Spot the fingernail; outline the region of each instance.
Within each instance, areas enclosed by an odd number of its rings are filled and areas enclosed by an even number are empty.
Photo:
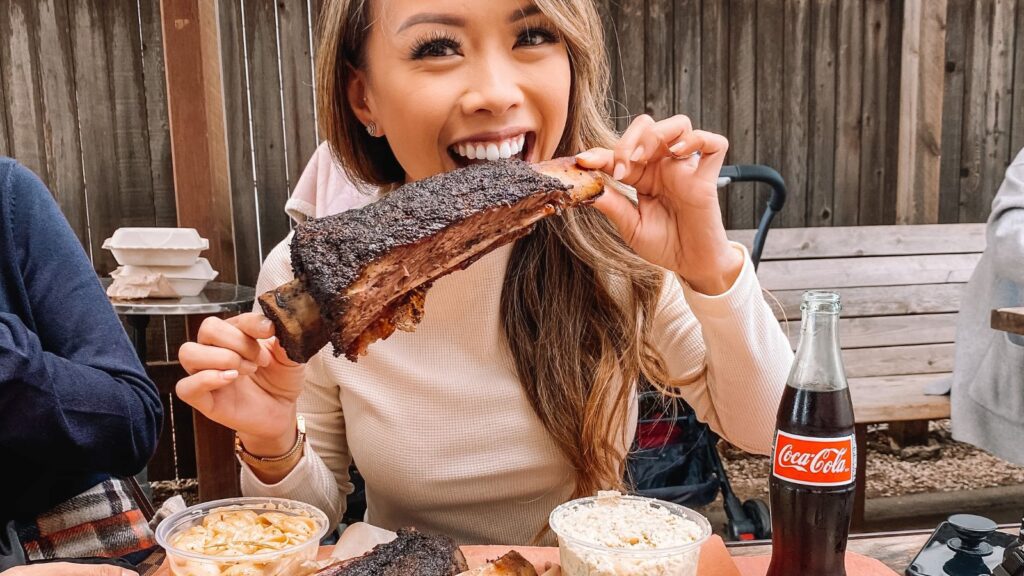
[[[264,318],[260,323],[259,328],[264,331],[269,330],[272,326],[272,322],[268,319]]]
[[[246,360],[242,360],[240,363],[240,371],[247,373],[255,373],[258,367],[256,363]]]
[[[678,155],[686,146],[686,141],[680,141],[675,144],[668,149],[674,155]]]
[[[137,572],[125,569],[121,569],[120,574],[120,576],[138,576]]]
[[[644,157],[645,151],[644,147],[642,146],[638,146],[630,158],[630,161],[635,162],[640,160]]]
[[[229,370],[221,372],[222,379],[230,381],[235,379],[239,376],[239,372],[236,370]]]
[[[587,151],[579,153],[576,156],[577,161],[590,162],[594,160],[594,155],[591,151]]]
[[[273,354],[268,350],[263,347],[260,351],[258,361],[259,365],[263,367],[269,366],[273,358]]]
[[[613,173],[613,178],[616,180],[621,180],[625,176],[626,172],[626,166],[622,163],[617,163],[614,168]]]

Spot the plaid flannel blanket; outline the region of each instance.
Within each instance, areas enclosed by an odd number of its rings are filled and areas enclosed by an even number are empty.
[[[120,479],[109,479],[66,501],[40,516],[31,524],[19,526],[18,535],[30,561],[64,558],[99,557],[114,558],[156,546],[154,535],[144,515],[132,497],[128,483]]]

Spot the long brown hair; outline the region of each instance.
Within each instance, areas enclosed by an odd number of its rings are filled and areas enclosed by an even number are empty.
[[[502,325],[520,378],[535,411],[575,471],[573,498],[593,494],[599,489],[623,488],[625,427],[632,401],[633,384],[642,379],[657,385],[667,385],[663,361],[648,338],[666,272],[643,261],[625,245],[610,222],[593,208],[582,208],[540,222],[532,233],[515,243],[505,275],[500,308]],[[402,182],[405,174],[383,139],[369,137],[348,104],[345,90],[353,69],[365,66],[363,50],[371,24],[368,0],[327,0],[322,7],[316,68],[320,129],[351,178],[382,187]],[[606,99],[609,73],[600,18],[592,0],[534,0],[539,9],[553,22],[568,50],[572,71],[568,121],[555,156],[568,156],[595,146],[610,146],[615,137],[610,127]]]

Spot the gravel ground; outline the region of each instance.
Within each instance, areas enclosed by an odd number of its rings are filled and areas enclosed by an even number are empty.
[[[949,419],[930,423],[928,445],[899,449],[890,439],[886,425],[871,426],[868,431],[867,478],[867,497],[872,498],[930,492],[946,492],[1018,484],[1024,484],[1024,469],[997,458],[970,445],[955,441],[951,438]],[[747,454],[724,446],[722,453],[729,480],[741,500],[753,497],[767,498],[770,459]]]
[[[156,481],[150,482],[150,486],[153,492],[153,502],[155,508],[159,508],[165,500],[177,494],[181,494],[188,505],[193,505],[199,503],[198,492],[198,481],[195,479],[178,479],[180,480]]]

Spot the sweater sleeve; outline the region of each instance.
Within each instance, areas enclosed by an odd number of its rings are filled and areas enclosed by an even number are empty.
[[[767,455],[771,451],[778,407],[793,357],[790,345],[762,295],[752,264],[744,246],[733,243],[734,248],[744,252],[744,265],[734,285],[725,293],[713,297],[698,293],[673,275],[668,278],[655,323],[655,339],[673,381],[684,382],[677,391],[695,411],[698,418],[731,443],[749,452]]]
[[[993,259],[994,267],[1000,274],[1019,285],[1024,285],[1024,266],[1020,266],[1024,259],[1024,150],[1021,150],[1006,171],[1004,180],[994,200],[987,230],[987,245]]]
[[[129,475],[141,471],[155,450],[162,420],[162,406],[155,387],[147,376],[109,302],[82,247],[43,183],[20,164],[0,164],[0,200],[6,204],[0,212],[6,220],[0,228],[6,242],[7,266],[17,267],[17,273],[5,274],[20,286],[3,286],[8,302],[8,312],[0,306],[0,451],[30,467],[34,461],[50,469]]]
[[[288,498],[308,503],[324,511],[333,527],[339,522],[346,508],[346,496],[353,491],[348,470],[352,460],[348,450],[344,416],[341,405],[338,386],[332,382],[323,365],[323,354],[317,354],[306,364],[306,383],[296,406],[306,422],[307,442],[303,456],[292,471],[277,484],[267,484],[261,481],[243,461],[241,468],[241,486],[243,494],[250,496],[272,496]],[[270,252],[260,272],[256,292],[261,293],[293,279],[288,253],[291,234]]]

